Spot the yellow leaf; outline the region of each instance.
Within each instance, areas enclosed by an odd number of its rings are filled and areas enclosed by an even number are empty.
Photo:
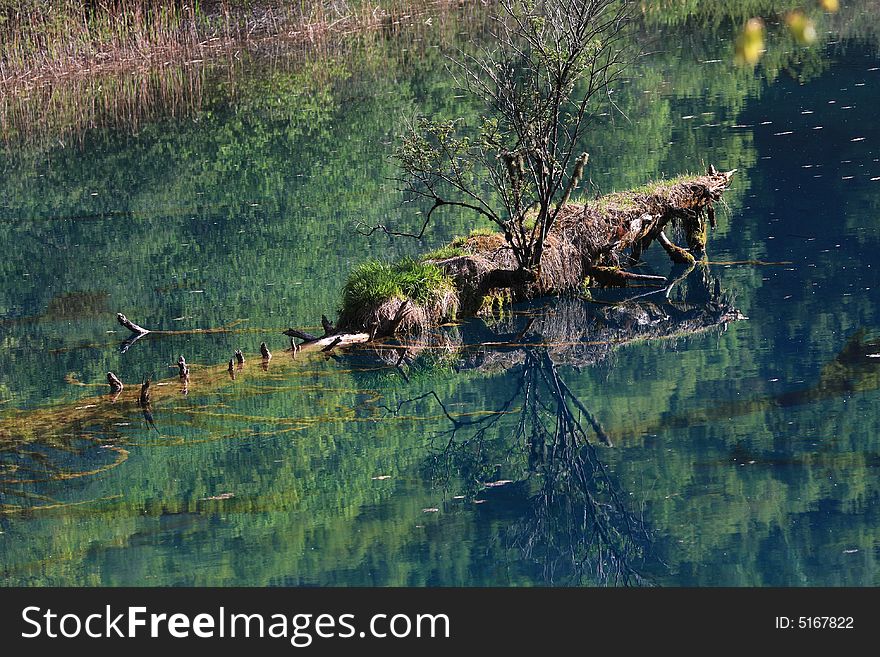
[[[795,10],[787,14],[786,18],[786,22],[791,32],[797,41],[802,44],[810,44],[816,41],[817,35],[814,22],[809,18],[800,10]]]
[[[757,63],[764,51],[764,22],[759,18],[752,18],[747,22],[739,36],[736,43],[736,59],[737,63],[750,65],[754,66]]]

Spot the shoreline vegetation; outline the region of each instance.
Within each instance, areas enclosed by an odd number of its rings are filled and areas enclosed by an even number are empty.
[[[181,64],[200,64],[225,54],[234,56],[264,47],[313,45],[366,32],[398,33],[404,26],[428,22],[446,12],[486,12],[489,0],[53,0],[0,0],[0,94],[16,88],[38,86],[62,78],[134,71]],[[686,23],[707,10],[716,24],[724,18],[744,25],[749,17],[770,15],[772,23],[782,23],[785,12],[800,12],[803,0],[785,0],[777,6],[768,0],[756,0],[746,3],[724,0],[717,11],[691,7],[685,2],[680,8],[641,3],[639,17],[648,26]],[[876,24],[855,7],[842,7],[820,15],[824,2],[811,11],[818,27],[876,43],[878,39]],[[786,35],[784,45],[791,48],[793,36]],[[873,6],[878,0],[865,0],[864,5]]]
[[[335,67],[356,68],[365,58],[377,69],[382,58],[405,56],[428,40],[442,53],[464,33],[475,39],[488,32],[488,0],[285,0],[202,0],[189,4],[177,0],[161,2],[173,15],[158,14],[148,30],[149,7],[159,7],[160,0],[0,0],[0,150],[78,144],[91,129],[108,127],[136,135],[144,125],[166,118],[196,115],[217,95],[217,88],[234,97],[242,79],[266,68],[288,71],[307,66],[316,71]],[[875,24],[865,17],[880,0],[865,0],[822,19],[822,39],[861,40],[874,49],[880,47]],[[819,49],[799,47],[786,32],[784,39],[761,58],[767,77],[796,70],[798,57],[809,56],[804,66],[812,72],[823,67]],[[667,25],[687,24],[695,14],[687,7],[660,9],[648,3],[638,17],[640,37],[649,40]],[[714,8],[710,25],[724,25],[723,34],[735,30],[740,15],[767,14],[770,0],[759,0],[745,8],[730,0]],[[110,10],[143,17],[141,26],[132,18],[110,21]],[[751,75],[749,68],[739,66],[742,79]],[[185,27],[182,21],[191,19],[197,22]],[[786,0],[793,7],[800,0]]]
[[[255,3],[242,0],[65,0],[49,3],[39,0],[0,0],[0,93],[17,88],[28,88],[50,83],[59,78],[141,70],[183,63],[197,64],[222,55],[237,57],[243,50],[256,50],[265,45],[314,45],[332,39],[369,31],[395,32],[408,22],[430,21],[433,15],[449,9],[483,4],[464,0],[431,0],[415,3],[410,0],[300,0],[296,2],[269,0]]]
[[[178,43],[172,50],[119,51],[64,61],[51,61],[46,53],[38,54],[42,68],[33,60],[28,67],[3,63],[12,49],[28,40],[21,34],[15,34],[7,15],[10,6],[24,6],[38,0],[0,0],[0,152],[15,153],[81,144],[88,134],[106,128],[137,136],[146,125],[167,119],[196,117],[223,104],[234,105],[259,81],[272,76],[308,76],[309,83],[302,84],[302,93],[314,93],[312,81],[325,86],[329,80],[345,77],[347,71],[406,65],[407,54],[429,39],[438,50],[455,40],[460,29],[479,35],[485,30],[486,12],[482,0],[346,0],[348,6],[359,9],[327,23],[275,20],[275,32],[253,30],[230,39],[203,39],[190,49]],[[305,0],[296,7],[314,4],[316,0]]]

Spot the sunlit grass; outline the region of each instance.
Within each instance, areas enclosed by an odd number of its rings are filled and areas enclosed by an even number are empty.
[[[462,255],[466,252],[461,248],[448,244],[433,250],[425,254],[420,258],[424,261],[433,260],[444,260]]]
[[[373,260],[362,264],[352,271],[343,289],[343,294],[341,314],[345,315],[359,312],[363,308],[373,306],[394,298],[408,298],[417,303],[426,303],[440,292],[452,289],[452,282],[437,265],[428,262],[405,259],[397,263],[390,263]]]

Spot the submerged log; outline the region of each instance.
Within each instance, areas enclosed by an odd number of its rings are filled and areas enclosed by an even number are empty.
[[[660,283],[664,283],[668,280],[663,276],[640,274],[626,271],[618,267],[605,267],[597,266],[591,267],[588,271],[590,276],[599,284],[606,287],[622,287],[627,285],[631,281],[643,281]]]
[[[669,255],[671,260],[675,263],[682,264],[694,264],[696,260],[694,256],[684,249],[674,244],[666,235],[664,231],[660,231],[657,240]]]
[[[116,393],[121,392],[124,388],[122,381],[112,372],[107,372],[107,380],[111,390],[111,393]]]
[[[151,380],[149,376],[145,376],[140,390],[139,399],[139,405],[144,408],[148,408],[150,406],[151,398],[150,388]]]
[[[119,324],[131,331],[133,333],[140,336],[151,332],[148,330],[132,322],[122,313],[117,313],[117,320]]]
[[[243,320],[237,320],[227,325],[222,327],[202,329],[170,330],[147,329],[131,321],[123,313],[117,313],[117,320],[121,326],[128,329],[133,334],[121,343],[120,347],[121,353],[126,353],[131,346],[146,335],[155,336],[206,334],[226,333],[232,331],[236,325],[240,324]]]
[[[305,342],[312,342],[318,340],[319,336],[292,328],[288,328],[288,329],[282,332],[282,334],[292,338],[297,338],[302,340]]]

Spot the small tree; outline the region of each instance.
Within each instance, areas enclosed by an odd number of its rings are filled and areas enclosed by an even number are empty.
[[[608,95],[611,83],[619,77],[625,65],[625,40],[633,0],[500,0],[501,12],[495,16],[494,45],[475,56],[461,56],[451,68],[461,87],[481,100],[488,110],[479,127],[466,127],[462,121],[438,121],[422,118],[410,125],[396,156],[404,173],[405,190],[413,197],[427,199],[432,203],[419,234],[403,233],[376,226],[390,234],[421,237],[437,209],[451,205],[469,209],[499,225],[517,260],[521,280],[533,280],[540,266],[546,240],[560,212],[583,177],[589,154],[581,151],[584,134],[598,107],[597,99]]]

